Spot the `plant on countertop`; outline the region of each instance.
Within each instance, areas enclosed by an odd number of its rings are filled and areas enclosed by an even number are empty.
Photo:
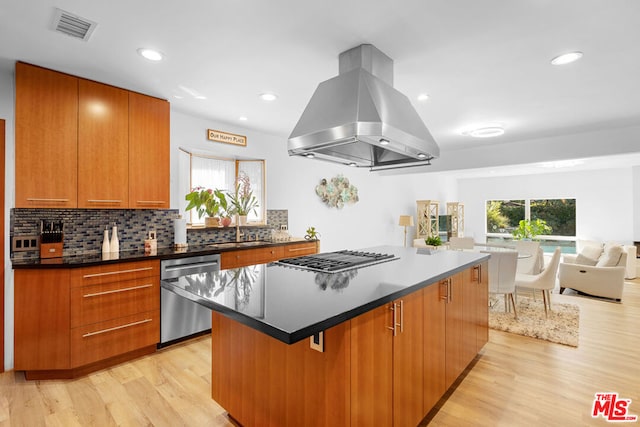
[[[306,235],[304,236],[306,240],[319,240],[317,239],[321,236],[320,235],[316,230],[315,227],[311,226],[306,230]]]
[[[242,172],[238,176],[236,182],[235,193],[229,193],[229,202],[232,208],[232,213],[242,216],[246,216],[251,212],[256,213],[256,209],[259,205],[257,199],[251,189],[249,176]]]
[[[549,234],[553,229],[549,226],[548,226],[545,220],[537,219],[535,221],[527,220],[520,220],[518,228],[514,229],[512,233],[514,240],[535,239],[538,235],[545,234]]]
[[[433,246],[440,246],[442,245],[442,241],[440,237],[438,236],[429,236],[429,237],[425,239],[425,241],[426,245]]]
[[[195,208],[199,218],[202,218],[206,213],[206,216],[213,218],[217,216],[219,212],[220,206],[218,199],[212,189],[205,189],[204,187],[198,186],[185,196],[185,200],[189,202],[186,208],[187,211]]]

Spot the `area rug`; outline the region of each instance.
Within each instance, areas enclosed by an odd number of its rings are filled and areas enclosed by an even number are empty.
[[[541,299],[535,300],[525,297],[518,297],[517,309],[518,319],[515,319],[513,313],[505,313],[504,308],[504,300],[500,297],[496,299],[492,297],[492,305],[489,311],[489,328],[526,336],[574,347],[578,347],[579,337],[579,306],[574,304],[553,303],[547,319],[545,316],[544,307]]]

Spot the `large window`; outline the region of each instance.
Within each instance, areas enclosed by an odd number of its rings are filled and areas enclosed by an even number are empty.
[[[551,231],[537,238],[541,240],[544,251],[551,251],[557,246],[561,246],[564,252],[574,252],[576,236],[576,199],[522,199],[520,200],[491,200],[486,202],[486,230],[488,243],[504,243],[512,240],[512,231],[517,228],[520,220],[527,219],[533,220],[540,219],[545,221],[551,227]]]
[[[199,218],[196,211],[184,212],[186,205],[185,196],[192,188],[200,187],[223,190],[227,192],[234,192],[237,174],[244,173],[249,177],[251,188],[258,202],[258,207],[255,212],[250,212],[247,219],[249,223],[265,223],[266,206],[265,160],[243,160],[219,158],[210,155],[192,153],[181,148],[179,161],[180,179],[180,211],[192,225],[199,225],[204,223],[204,218]]]

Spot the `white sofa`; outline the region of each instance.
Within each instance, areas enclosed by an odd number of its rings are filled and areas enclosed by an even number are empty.
[[[628,254],[623,246],[612,244],[603,245],[599,244],[583,244],[579,246],[579,251],[578,255],[565,254],[559,266],[558,278],[561,293],[566,287],[590,295],[618,300],[622,299]]]

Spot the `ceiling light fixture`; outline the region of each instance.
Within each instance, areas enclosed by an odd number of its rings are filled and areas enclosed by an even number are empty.
[[[140,48],[136,50],[141,56],[151,61],[161,61],[164,57],[164,55],[160,52],[156,50],[148,48]]]
[[[463,135],[469,136],[477,138],[487,138],[501,136],[506,132],[502,126],[497,126],[493,125],[491,126],[486,126],[473,129],[468,131],[462,132]]]
[[[307,158],[312,159],[316,156],[313,153],[309,153],[304,156]]]
[[[245,116],[241,116],[237,119],[240,121],[246,121],[249,119]]]
[[[352,162],[347,165],[351,167],[355,167],[358,165],[354,162]]]
[[[272,93],[262,93],[261,95],[260,93],[260,98],[265,101],[273,101],[277,99],[278,98],[277,95],[276,95]]]
[[[550,61],[552,65],[565,65],[573,62],[578,60],[579,59],[583,56],[583,53],[579,51],[574,51],[576,52],[571,52],[567,53],[557,56]]]
[[[430,98],[428,94],[425,93],[421,93],[423,94],[418,95],[417,99],[419,100],[417,101],[425,101],[429,99]]]
[[[389,140],[385,139],[386,138],[382,138],[378,141],[381,143],[379,144],[385,146],[389,144]]]

